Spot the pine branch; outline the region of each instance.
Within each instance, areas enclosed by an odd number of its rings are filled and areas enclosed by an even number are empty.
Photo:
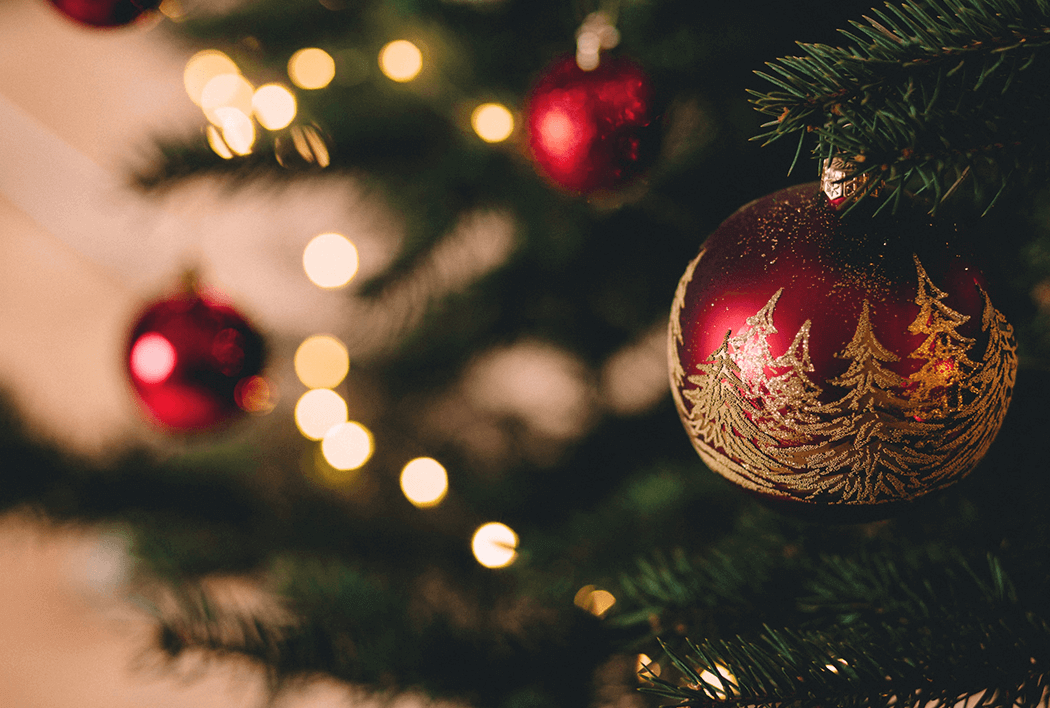
[[[933,0],[924,4],[910,0],[899,6],[887,3],[884,10],[874,9],[864,23],[852,22],[855,32],[842,31],[852,46],[844,47],[799,43],[806,56],[784,57],[768,64],[769,72],[755,72],[777,88],[769,93],[750,91],[755,109],[774,118],[757,138],[769,143],[790,134],[813,134],[818,141],[812,152],[819,158],[843,157],[857,165],[860,172],[876,175],[890,187],[890,196],[909,186],[930,194],[934,210],[966,181],[971,182],[976,202],[990,208],[1012,178],[1045,173],[1050,163],[1050,99],[1045,89],[1045,77],[1050,70],[1050,3],[1045,0]]]
[[[843,627],[802,631],[766,628],[758,637],[688,643],[684,653],[665,647],[680,682],[650,672],[642,676],[649,682],[642,690],[681,705],[910,706],[951,705],[980,696],[980,706],[1035,706],[1042,703],[1050,676],[1050,627],[1045,620],[1045,601],[1032,608],[1020,602],[998,560],[992,556],[985,571],[975,572],[962,560],[923,571],[929,575],[899,572],[886,565],[876,570],[854,562],[836,561],[842,583],[832,591],[839,607],[860,590],[873,613],[871,621],[856,621]]]

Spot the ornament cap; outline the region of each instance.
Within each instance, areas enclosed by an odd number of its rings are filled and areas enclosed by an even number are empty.
[[[837,207],[843,204],[854,200],[866,192],[874,177],[868,173],[856,174],[857,170],[856,164],[841,157],[833,157],[822,162],[821,189],[832,205]],[[877,187],[870,194],[877,197]]]

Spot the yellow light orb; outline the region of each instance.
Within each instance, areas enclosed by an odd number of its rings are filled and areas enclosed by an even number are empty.
[[[275,83],[270,83],[259,87],[254,93],[252,99],[252,108],[257,119],[262,126],[269,130],[279,130],[289,125],[295,117],[297,110],[297,105],[295,97],[285,86]]]
[[[504,141],[511,135],[514,129],[514,119],[509,109],[499,103],[485,103],[477,107],[473,112],[471,118],[472,127],[479,137],[486,142],[493,143]]]
[[[321,447],[324,458],[335,469],[344,471],[357,469],[366,463],[373,453],[373,439],[369,430],[359,423],[350,421],[336,425],[327,431],[323,438]]]
[[[384,75],[397,82],[405,82],[410,81],[418,75],[422,68],[422,53],[417,46],[406,40],[397,40],[384,45],[379,54],[379,66]]]
[[[659,664],[652,661],[648,655],[642,653],[637,656],[636,663],[636,673],[639,677],[639,681],[643,681],[647,676],[658,677],[661,672],[661,668]]]
[[[412,460],[406,464],[401,473],[400,482],[401,489],[408,500],[414,505],[421,508],[431,507],[440,503],[444,498],[448,489],[448,479],[446,469],[438,461],[428,457],[420,457]]]
[[[223,127],[223,109],[235,109],[249,117],[252,113],[252,98],[255,90],[249,81],[239,74],[226,73],[216,76],[208,81],[201,94],[201,107],[207,119],[218,127]]]
[[[616,598],[608,591],[596,588],[594,585],[586,585],[579,590],[574,598],[574,604],[597,617],[602,617],[616,603]]]
[[[498,568],[505,567],[513,563],[517,556],[518,537],[516,533],[506,525],[496,522],[488,522],[477,529],[472,539],[472,551],[477,561],[482,565],[489,568]]]
[[[716,674],[706,669],[699,674],[702,681],[702,687],[709,696],[719,700],[724,700],[731,694],[736,693],[736,678],[725,665],[719,663],[714,665],[718,673]]]
[[[288,63],[288,74],[291,80],[297,87],[310,90],[324,88],[333,80],[336,71],[335,62],[332,56],[320,48],[303,48],[293,54]]]
[[[348,420],[348,411],[347,404],[339,394],[329,389],[312,389],[301,396],[296,405],[294,415],[297,426],[304,437],[313,440],[321,440],[330,429]]]
[[[303,265],[308,278],[316,285],[323,288],[337,288],[346,285],[357,272],[359,261],[357,248],[346,237],[336,233],[325,233],[317,236],[308,243],[303,253]]]
[[[230,107],[223,107],[215,109],[215,114],[220,123],[223,140],[235,154],[243,156],[251,153],[256,137],[255,125],[248,115],[236,108]]]
[[[304,340],[297,349],[293,360],[296,373],[302,383],[309,388],[333,388],[343,381],[349,370],[349,356],[346,346],[338,339],[329,335],[315,335]]]
[[[226,160],[232,159],[234,154],[225,141],[220,130],[213,125],[209,124],[206,129],[206,135],[209,145],[216,154]]]
[[[224,74],[238,74],[239,70],[235,63],[223,52],[216,50],[204,50],[193,55],[186,64],[183,77],[185,89],[189,97],[196,105],[200,106],[203,91],[208,82],[215,77]]]

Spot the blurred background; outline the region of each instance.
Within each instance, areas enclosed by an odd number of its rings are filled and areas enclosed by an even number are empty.
[[[736,557],[785,559],[957,529],[931,516],[843,529],[798,524],[769,514],[704,468],[684,434],[667,389],[666,326],[676,283],[704,237],[739,206],[778,188],[814,179],[812,162],[786,174],[796,146],[751,143],[764,119],[747,104],[755,70],[804,41],[830,42],[869,2],[740,3],[707,8],[683,1],[603,3],[505,0],[198,2],[168,0],[129,26],[101,29],[76,23],[45,0],[0,0],[0,376],[11,454],[0,484],[0,706],[18,708],[430,706],[643,705],[635,672],[658,632],[681,635],[717,625],[712,606],[659,608],[629,603],[619,581],[657,550],[693,558],[742,531],[754,534]],[[661,135],[651,169],[622,189],[585,198],[538,176],[524,147],[525,93],[553,58],[574,50],[583,24],[599,8],[619,15],[620,50],[652,73]],[[268,365],[238,397],[238,421],[188,436],[149,417],[128,380],[129,332],[145,308],[175,293],[189,271],[253,324],[265,339]],[[989,272],[1001,278],[1000,305],[1019,330],[1027,370],[1044,372],[1050,255],[1044,191],[1039,205],[1014,217]],[[755,587],[754,605],[723,616],[726,635],[787,613],[769,572]],[[1042,457],[1017,445],[995,459],[993,471]],[[274,676],[304,679],[270,702]],[[382,59],[394,39],[409,54]],[[1010,445],[1028,439],[1025,427],[1014,427]],[[251,632],[237,618],[263,618]],[[487,124],[474,110],[493,105]]]

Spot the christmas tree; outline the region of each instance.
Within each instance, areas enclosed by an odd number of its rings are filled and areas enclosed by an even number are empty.
[[[256,189],[278,201],[299,194],[305,207],[281,226],[288,240],[258,245],[205,243],[197,252],[168,253],[169,275],[141,285],[143,309],[158,297],[175,320],[113,347],[132,382],[123,395],[144,405],[142,424],[104,454],[82,454],[29,425],[20,397],[7,399],[0,429],[0,507],[50,523],[126,532],[136,570],[121,591],[148,613],[157,631],[151,652],[172,662],[187,655],[246,659],[265,670],[274,696],[318,675],[391,699],[405,691],[479,707],[703,705],[1042,705],[1050,675],[1050,491],[1045,434],[1050,352],[1050,120],[1050,4],[1044,0],[914,0],[872,9],[869,0],[710,4],[671,0],[577,3],[513,0],[253,0],[221,6],[166,0],[155,10],[113,1],[86,20],[75,3],[53,2],[84,33],[150,34],[186,54],[186,101],[200,117],[192,132],[163,129],[129,147],[123,176],[146,204],[202,192],[238,219],[238,196]],[[817,351],[828,319],[778,320],[793,294],[773,286],[737,315],[746,327],[712,332],[702,367],[685,367],[666,346],[700,347],[678,322],[702,241],[740,205],[810,177],[835,158],[851,165],[850,194],[834,206],[850,224],[885,218],[903,231],[910,271],[904,318],[882,300],[856,300],[857,316],[841,314],[847,346]],[[851,471],[836,488],[939,486],[941,470],[984,457],[966,478],[881,520],[799,518],[733,487],[713,472],[721,458],[692,448],[687,432],[728,453],[740,447],[739,476],[754,477],[761,460],[817,469],[843,459]],[[984,274],[950,295],[931,279],[951,269],[924,255],[925,218],[947,219]],[[282,282],[254,269],[265,254],[314,292],[281,317]],[[364,212],[360,233],[332,234],[309,211],[321,201]],[[679,419],[677,405],[717,407],[719,426]],[[235,248],[240,270],[215,273],[208,255]],[[251,588],[255,604],[234,603],[218,588],[233,581]],[[170,425],[163,406],[192,407],[194,424]],[[802,438],[831,434],[830,452],[814,458]],[[0,162],[0,187],[14,193],[22,173]],[[816,361],[840,363],[822,385],[812,375]],[[246,281],[260,316],[241,320]],[[912,417],[887,426],[882,408],[906,408]],[[742,398],[749,381],[761,381],[760,401]],[[725,289],[744,292],[758,278],[746,275]],[[850,264],[833,277],[862,282]],[[777,468],[773,488],[796,474]],[[942,445],[953,455],[931,471]],[[848,258],[854,243],[828,246]]]

